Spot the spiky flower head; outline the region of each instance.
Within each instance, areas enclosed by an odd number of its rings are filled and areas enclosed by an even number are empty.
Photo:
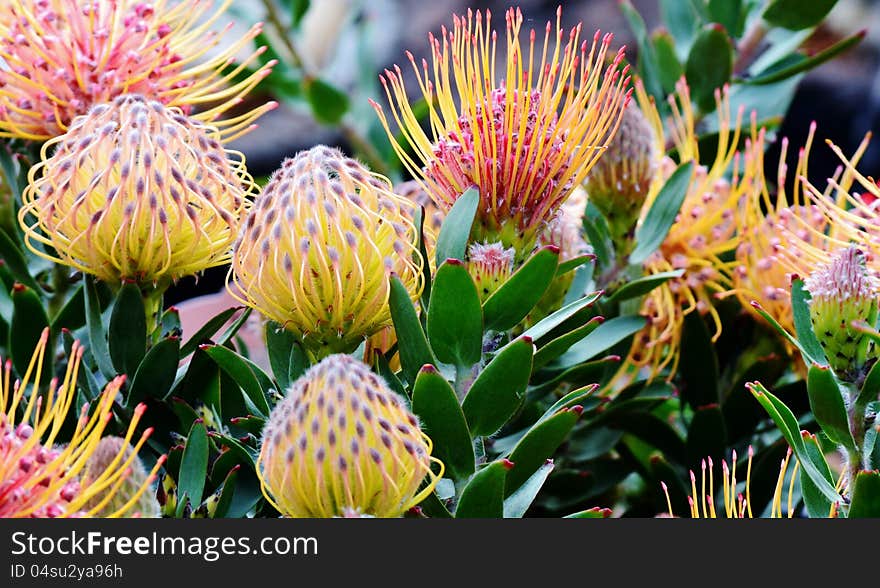
[[[159,516],[159,506],[152,492],[145,492],[140,489],[151,486],[150,475],[128,441],[118,436],[103,437],[88,460],[82,475],[82,485],[88,486],[96,482],[106,472],[111,471],[121,463],[129,463],[129,473],[112,495],[108,489],[97,493],[86,503],[85,508],[89,509],[96,508],[95,517],[105,517],[124,508],[129,501],[135,500],[130,510],[138,513],[141,517],[155,518]]]
[[[412,109],[400,67],[385,71],[382,77],[392,116],[403,137],[404,144],[398,143],[381,106],[373,103],[400,159],[435,202],[448,210],[462,193],[472,186],[479,188],[480,203],[471,240],[502,243],[524,256],[531,251],[538,232],[591,169],[615,130],[626,99],[626,70],[617,69],[623,58],[623,49],[602,73],[612,36],[596,33],[591,42],[581,41],[581,24],[572,29],[565,40],[561,24],[561,11],[557,12],[555,32],[548,21],[542,45],[536,43],[536,32],[532,29],[525,49],[520,40],[523,18],[519,8],[506,11],[506,44],[497,48],[497,32],[492,29],[490,12],[469,12],[464,16],[455,16],[452,30],[443,28],[440,38],[430,37],[433,77],[425,60],[419,67],[411,53],[407,53],[429,112],[430,134],[423,131]],[[506,64],[496,66],[496,53],[506,54]]]
[[[436,474],[431,470],[432,463],[441,463],[431,456],[431,441],[421,430],[417,419],[383,380],[374,374],[362,363],[347,355],[338,354],[326,357],[293,383],[283,399],[274,408],[265,426],[258,464],[258,471],[264,495],[284,516],[303,518],[328,518],[353,512],[383,518],[400,516],[431,493],[442,472]],[[428,483],[420,491],[419,486],[427,476]]]
[[[223,115],[271,71],[271,62],[246,75],[242,75],[264,51],[262,47],[238,65],[233,58],[262,31],[259,24],[221,50],[214,50],[224,35],[211,29],[233,0],[222,0],[212,13],[213,1],[197,0],[7,0],[0,5],[0,75],[0,136],[44,140],[64,133],[76,116],[87,113],[93,106],[110,101],[123,94],[137,93],[170,106],[176,106],[204,122],[215,121],[228,139],[250,129],[255,118],[276,105],[272,102],[245,114],[222,120]]]
[[[625,109],[619,126],[604,152],[586,178],[585,185],[590,200],[604,216],[608,223],[610,232],[618,252],[631,248],[631,237],[653,182],[658,162],[658,141],[654,128],[636,103],[632,102]]]
[[[19,216],[28,246],[37,254],[94,275],[107,282],[133,281],[143,285],[165,283],[226,263],[255,186],[245,167],[243,154],[223,149],[217,129],[186,117],[179,109],[167,107],[138,95],[126,95],[91,109],[88,114],[76,119],[67,133],[43,144],[42,161],[31,168]]]
[[[140,498],[145,494],[166,457],[161,457],[149,474],[129,481],[138,452],[152,433],[152,429],[146,430],[131,449],[114,453],[106,448],[105,468],[91,476],[86,476],[91,460],[101,447],[102,436],[112,416],[112,407],[124,382],[124,377],[116,377],[93,402],[94,409],[84,405],[71,435],[62,432],[77,397],[76,382],[83,349],[78,342],[74,342],[63,380],[52,379],[47,390],[41,393],[39,383],[42,379],[49,332],[45,328],[24,374],[13,382],[12,362],[6,362],[0,387],[0,518],[36,517],[114,517],[139,514]],[[130,443],[146,406],[141,403],[134,411],[124,437],[126,446]]]
[[[468,247],[467,258],[467,270],[476,285],[480,298],[484,301],[492,295],[500,286],[506,282],[513,273],[514,262],[516,251],[512,248],[507,248],[500,242],[493,243],[471,243]]]
[[[878,299],[880,284],[875,273],[866,267],[864,253],[853,245],[834,255],[829,263],[822,265],[806,278],[803,284],[812,297],[809,302],[811,323],[815,334],[832,368],[838,376],[847,381],[855,381],[868,360],[877,355],[873,342],[854,327],[852,323],[866,323],[873,326],[878,315]]]
[[[284,162],[257,199],[235,244],[228,283],[230,293],[243,303],[254,308],[302,338],[304,345],[319,358],[334,352],[351,352],[363,340],[391,323],[388,301],[392,273],[400,279],[414,301],[422,291],[422,258],[417,247],[418,239],[413,222],[417,205],[394,193],[388,180],[372,173],[356,160],[345,157],[339,150],[321,145],[302,152]]]

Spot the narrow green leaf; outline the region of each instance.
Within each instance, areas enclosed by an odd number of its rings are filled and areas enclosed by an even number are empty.
[[[650,94],[658,98],[663,96],[662,86],[657,76],[657,64],[653,49],[648,37],[647,27],[641,15],[629,0],[620,0],[620,8],[632,32],[637,44],[637,65],[639,74],[643,81],[646,89]]]
[[[712,23],[704,26],[693,43],[685,65],[685,75],[691,90],[691,96],[694,101],[703,112],[712,112],[716,109],[715,92],[729,82],[733,70],[734,48],[726,29],[721,24]]]
[[[553,367],[567,368],[587,361],[608,350],[622,341],[644,328],[647,323],[646,317],[635,315],[627,315],[614,318],[602,324],[585,338],[572,346],[553,363]]]
[[[591,201],[588,200],[583,219],[583,227],[589,243],[593,249],[597,263],[600,268],[609,268],[613,263],[615,259],[614,249],[607,221],[602,214]]]
[[[462,409],[473,436],[494,434],[514,415],[522,403],[531,373],[534,348],[530,338],[522,337],[507,345],[489,362],[472,384],[462,404]]]
[[[832,474],[825,458],[817,436],[802,430],[801,435],[804,446],[804,450],[809,462],[816,468],[816,473],[805,476],[802,474],[800,478],[802,494],[807,512],[811,518],[827,518],[831,510],[833,501],[822,491],[814,480],[813,475],[817,475],[819,480],[833,481]]]
[[[808,28],[818,25],[827,15],[836,4],[838,0],[811,0],[806,2],[802,0],[771,0],[762,14],[763,19],[771,25],[791,30],[799,30]]]
[[[503,514],[504,518],[522,518],[537,496],[547,479],[547,478],[554,468],[554,464],[552,460],[548,460],[514,492],[503,502]]]
[[[750,85],[761,85],[770,84],[782,81],[801,73],[809,71],[834,58],[858,44],[866,37],[866,31],[860,31],[833,44],[820,51],[807,56],[799,54],[790,55],[788,59],[784,59],[769,67],[756,76],[743,78],[738,82]]]
[[[705,457],[711,457],[716,459],[723,458],[728,446],[727,434],[721,409],[717,404],[700,407],[694,411],[694,415],[689,424],[686,445],[687,458],[690,466],[696,468]]]
[[[564,516],[563,518],[572,519],[602,519],[611,517],[612,513],[612,509],[597,507],[593,507],[593,508],[581,511]]]
[[[880,518],[880,472],[875,471],[861,471],[856,476],[852,498],[848,513],[848,518]]]
[[[211,338],[220,330],[241,307],[233,307],[224,310],[211,319],[206,323],[182,345],[180,352],[181,357],[185,357],[194,352],[199,345],[211,342]]]
[[[19,248],[13,240],[4,230],[0,229],[0,257],[17,281],[36,291],[41,291],[40,287],[30,273],[26,259],[23,252]]]
[[[509,459],[514,464],[507,475],[506,494],[509,495],[520,487],[546,460],[550,459],[558,448],[565,440],[578,420],[581,412],[577,407],[564,409],[547,419],[536,424],[523,436],[510,453]]]
[[[483,319],[479,296],[473,281],[463,263],[454,259],[448,259],[437,269],[427,316],[427,333],[430,344],[438,360],[444,363],[462,366],[470,366],[480,362],[482,350]]]
[[[148,397],[162,399],[168,394],[175,379],[179,362],[179,339],[172,337],[160,341],[149,350],[137,369],[128,392],[126,403],[129,407],[135,405]]]
[[[290,371],[291,355],[296,342],[296,336],[273,321],[267,321],[265,327],[265,333],[267,352],[271,369],[276,380],[282,390],[286,390],[290,384]]]
[[[680,209],[689,188],[693,172],[694,163],[690,161],[678,167],[666,182],[655,199],[643,222],[637,229],[635,234],[636,246],[629,260],[631,264],[641,264],[658,248],[666,237]]]
[[[268,417],[270,411],[264,386],[269,379],[256,365],[226,347],[215,345],[207,345],[202,348],[216,363],[220,368],[236,381],[245,394],[246,399],[259,417]]]
[[[117,372],[132,377],[144,356],[146,352],[147,329],[144,303],[140,289],[136,284],[130,283],[124,285],[118,293],[111,313],[109,327],[109,352],[113,365]]]
[[[566,333],[547,343],[540,348],[536,353],[534,359],[534,363],[535,369],[539,369],[547,364],[569,349],[574,344],[582,340],[591,333],[604,322],[604,318],[600,316],[592,318],[584,325]]]
[[[680,269],[671,271],[648,275],[628,282],[613,292],[608,298],[609,303],[616,302],[620,302],[645,295],[662,284],[672,279],[681,277],[684,273],[684,269]]]
[[[675,40],[676,52],[680,60],[686,59],[691,45],[701,24],[699,15],[695,9],[693,3],[687,0],[659,0],[661,17],[663,22]]]
[[[676,46],[673,37],[665,30],[659,30],[652,35],[652,43],[658,69],[658,76],[664,92],[670,94],[674,92],[676,84],[684,74],[684,69],[676,53]]]
[[[808,370],[807,387],[811,410],[817,422],[829,438],[834,442],[854,449],[855,443],[850,432],[847,414],[843,398],[843,392],[831,369],[827,367],[813,364]]]
[[[863,405],[872,399],[880,398],[880,361],[873,364],[867,375],[857,396],[856,403]]]
[[[191,503],[196,507],[201,503],[207,475],[208,459],[209,455],[207,431],[204,423],[197,421],[192,426],[189,432],[181,460],[178,488],[179,496],[187,496],[192,498]]]
[[[780,334],[793,346],[798,349],[807,362],[821,364],[825,362],[813,361],[798,339],[796,338],[783,327],[765,310],[760,305],[757,301],[752,301],[751,305],[770,325],[775,330]]]
[[[229,472],[226,478],[220,487],[218,499],[212,518],[217,519],[225,518],[229,512],[235,493],[236,486],[240,465],[235,465]]]
[[[810,315],[809,304],[810,294],[804,287],[803,279],[793,279],[791,286],[791,303],[794,323],[798,340],[805,353],[804,361],[808,364],[813,363],[827,367],[828,363],[825,354],[813,331]]]
[[[446,259],[453,259],[464,260],[466,255],[466,249],[472,227],[478,208],[480,197],[477,188],[469,188],[456,201],[443,221],[436,243],[435,249],[436,265],[438,269]]]
[[[13,313],[9,333],[9,349],[15,371],[20,376],[24,375],[32,358],[43,331],[49,324],[48,318],[40,298],[34,290],[22,284],[16,284],[12,290]],[[42,366],[43,370],[41,380],[48,381],[52,376],[52,360],[54,354],[51,347],[47,345]]]
[[[719,386],[719,364],[709,331],[703,318],[700,313],[694,312],[685,317],[682,332],[682,338],[680,343],[681,357],[679,364],[680,387],[682,399],[694,410],[707,405],[716,404],[721,402]]]
[[[421,369],[413,387],[412,410],[419,418],[423,425],[423,429],[433,442],[435,455],[445,464],[447,473],[457,480],[465,479],[474,472],[475,459],[472,440],[464,415],[452,387],[433,366],[427,365]]]
[[[455,512],[455,518],[502,518],[504,514],[505,479],[507,471],[511,464],[506,460],[500,460],[491,463],[474,474],[462,491]]]
[[[598,291],[590,294],[567,305],[543,319],[525,331],[522,335],[528,337],[537,342],[540,339],[550,333],[554,329],[576,315],[582,310],[591,306],[601,297],[603,291]]]
[[[414,383],[418,373],[422,366],[427,364],[436,365],[437,361],[434,357],[413,304],[405,287],[397,276],[392,276],[389,300],[390,312],[399,344],[398,351],[404,376],[410,384]]]
[[[486,330],[504,331],[515,327],[535,306],[549,287],[556,275],[559,261],[559,249],[555,247],[543,247],[534,254],[503,284],[483,304]]]

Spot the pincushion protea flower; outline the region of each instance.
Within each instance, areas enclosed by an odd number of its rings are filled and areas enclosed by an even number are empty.
[[[737,454],[735,449],[732,453],[730,467],[726,460],[722,460],[722,505],[724,518],[754,518],[750,493],[752,464],[754,453],[751,445],[748,449],[748,459],[746,469],[746,479],[742,489],[738,489],[737,470]],[[699,490],[695,473],[690,470],[690,483],[691,495],[687,497],[690,510],[689,514],[691,518],[718,518],[719,513],[716,509],[715,485],[713,460],[709,457],[701,461],[701,474]],[[790,447],[780,465],[780,470],[771,503],[769,518],[792,518],[795,513],[793,502],[795,483],[799,470],[799,463],[797,459],[793,459],[794,465],[788,470],[793,458]],[[668,513],[670,517],[675,517],[666,483],[660,483],[667,500]],[[786,477],[788,483],[786,491]]]
[[[112,380],[94,402],[94,410],[83,407],[72,434],[62,440],[60,435],[77,395],[76,382],[83,349],[77,341],[73,344],[65,376],[60,383],[54,378],[45,394],[39,393],[38,384],[42,377],[43,358],[48,349],[49,329],[44,329],[25,374],[13,383],[11,362],[6,362],[0,387],[0,518],[34,517],[72,517],[91,516],[114,517],[141,513],[134,510],[166,458],[160,458],[150,473],[140,478],[135,488],[129,482],[138,452],[152,433],[148,428],[133,446],[127,449],[146,407],[143,403],[135,409],[119,451],[106,453],[99,469],[92,468],[91,473],[84,478],[93,457],[102,447],[102,435],[112,417],[112,406],[124,382],[124,376]],[[117,500],[124,488],[127,500]]]
[[[274,174],[251,210],[235,244],[228,282],[229,292],[244,304],[252,307],[301,337],[307,349],[319,358],[334,352],[352,352],[362,340],[391,324],[388,302],[391,273],[399,277],[414,301],[418,298],[423,286],[421,268],[423,261],[417,247],[418,240],[413,222],[416,208],[414,203],[395,194],[388,180],[372,173],[357,161],[346,157],[338,150],[320,145],[286,160]]]
[[[67,133],[43,144],[42,161],[31,168],[18,219],[25,232],[25,241],[36,254],[92,274],[110,283],[131,280],[143,285],[168,282],[228,262],[229,252],[256,187],[246,170],[243,155],[222,148],[218,131],[186,117],[178,108],[169,108],[135,94],[117,97],[112,103],[96,106],[86,115],[76,119]]]
[[[679,154],[681,164],[693,161],[696,168],[681,208],[663,243],[644,263],[645,273],[650,275],[684,269],[683,276],[669,280],[650,292],[644,301],[641,313],[649,319],[649,324],[635,339],[616,381],[627,381],[637,369],[646,368],[650,379],[667,369],[674,374],[679,359],[684,317],[694,311],[710,316],[715,326],[713,341],[721,334],[721,320],[713,304],[714,296],[729,289],[729,280],[721,270],[726,267],[721,257],[737,247],[735,210],[754,183],[759,159],[755,151],[761,146],[754,140],[748,140],[743,152],[737,151],[741,131],[742,109],[732,118],[727,87],[716,93],[719,132],[717,151],[709,166],[701,163],[688,86],[683,79],[677,84],[676,93],[669,98],[672,115],[667,135]],[[643,207],[643,217],[676,167],[674,162],[659,151],[658,171]],[[640,107],[654,127],[655,136],[664,137],[662,122],[655,106],[639,81],[635,86]]]
[[[134,498],[131,509],[142,517],[155,518],[159,516],[159,505],[153,493],[140,490],[150,485],[150,475],[127,440],[117,436],[103,437],[88,460],[82,476],[82,485],[89,486],[120,461],[128,463],[128,475],[111,496],[108,489],[96,493],[85,505],[86,509],[99,508],[95,516],[104,517],[120,510]]]
[[[200,0],[7,0],[0,5],[0,89],[0,136],[44,140],[64,133],[75,117],[122,94],[137,93],[192,114],[202,121],[214,121],[227,139],[249,130],[255,118],[276,105],[272,102],[243,115],[218,120],[271,71],[271,62],[248,75],[241,75],[266,49],[260,48],[241,64],[234,64],[233,57],[262,31],[259,23],[233,43],[209,56],[224,36],[210,29],[233,0],[223,0],[211,15],[212,2]]]
[[[355,514],[379,517],[399,517],[430,494],[443,472],[442,462],[431,456],[432,442],[421,430],[417,419],[390,388],[364,364],[346,355],[339,354],[326,357],[293,383],[283,399],[274,408],[264,429],[261,450],[257,464],[264,495],[283,516],[303,518],[325,518]],[[440,464],[439,474],[432,471],[432,463]],[[419,489],[426,476],[429,483]]]
[[[474,184],[480,191],[480,204],[472,237],[474,241],[501,242],[524,256],[531,250],[538,232],[590,170],[614,132],[628,96],[626,70],[617,68],[623,58],[622,48],[602,74],[611,36],[594,35],[592,44],[580,41],[581,25],[574,26],[565,42],[561,24],[561,12],[557,12],[555,35],[548,21],[543,45],[536,45],[536,31],[531,31],[526,49],[519,42],[523,19],[520,9],[506,11],[506,64],[496,73],[497,33],[491,29],[490,12],[454,16],[453,30],[444,28],[440,38],[429,37],[432,50],[433,77],[425,60],[419,68],[411,54],[407,53],[429,110],[430,135],[423,131],[410,103],[399,66],[380,77],[387,94],[391,114],[406,145],[398,144],[382,106],[373,104],[401,161],[437,203],[448,210],[463,192]]]

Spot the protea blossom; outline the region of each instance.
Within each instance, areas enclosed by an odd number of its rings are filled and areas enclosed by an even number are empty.
[[[736,248],[736,212],[738,204],[750,190],[757,172],[758,158],[754,152],[759,146],[755,140],[749,140],[743,153],[737,151],[741,130],[742,110],[732,117],[727,87],[716,93],[719,131],[717,152],[706,162],[699,152],[688,86],[681,79],[674,94],[669,99],[672,115],[666,134],[655,106],[639,82],[636,87],[640,107],[654,127],[657,137],[666,136],[678,152],[681,164],[692,162],[696,166],[681,209],[662,244],[644,263],[644,273],[651,275],[682,270],[684,274],[665,282],[647,295],[640,312],[650,320],[648,326],[637,335],[616,382],[625,382],[639,369],[644,368],[651,379],[668,369],[670,374],[675,372],[679,356],[684,317],[693,312],[708,315],[714,324],[713,341],[721,334],[721,320],[713,304],[716,295],[729,289],[729,280],[721,270],[726,266],[721,257]],[[675,163],[659,149],[658,171],[645,202],[643,217],[676,167]]]
[[[347,355],[338,354],[326,357],[293,383],[283,399],[274,408],[264,429],[261,450],[257,465],[264,495],[283,516],[302,518],[323,518],[345,516],[399,517],[430,494],[443,472],[442,462],[431,456],[432,442],[421,430],[418,420],[391,389],[362,363]],[[431,470],[434,463],[439,464],[439,474]]]
[[[335,149],[318,145],[286,160],[271,178],[249,214],[234,247],[228,287],[234,297],[301,337],[306,348],[318,358],[334,352],[352,352],[363,340],[391,324],[388,302],[392,274],[399,278],[413,300],[417,300],[423,287],[422,265],[415,225],[416,204],[393,193],[391,183]]]
[[[520,41],[523,18],[519,9],[507,10],[505,39],[499,48],[489,12],[455,16],[452,30],[444,28],[439,39],[431,35],[432,67],[425,60],[420,65],[407,53],[429,112],[429,133],[424,132],[411,106],[400,67],[385,71],[381,79],[388,98],[390,113],[403,139],[403,145],[396,140],[383,107],[373,104],[401,161],[437,204],[448,211],[465,190],[476,185],[481,196],[472,239],[481,242],[499,242],[516,249],[521,258],[530,253],[538,234],[596,162],[618,124],[626,98],[626,71],[618,68],[623,56],[622,48],[603,72],[612,36],[596,34],[591,41],[582,41],[580,23],[565,36],[561,27],[561,12],[557,12],[556,27],[548,22],[542,43],[536,43],[538,34],[532,30],[525,48]],[[506,54],[506,63],[497,65],[496,53]]]
[[[271,69],[272,63],[257,67],[251,74],[245,74],[246,67],[253,67],[265,48],[256,51],[238,65],[233,58],[262,31],[259,24],[220,50],[215,50],[225,34],[211,29],[233,0],[223,0],[215,9],[211,0],[5,0],[0,7],[0,111],[0,136],[43,140],[62,134],[77,116],[87,113],[93,106],[110,101],[122,94],[138,93],[169,106],[174,106],[204,122],[214,121],[227,139],[250,129],[255,118],[276,105],[272,102],[242,115],[222,119]]]
[[[25,373],[13,382],[12,365],[8,360],[0,378],[0,518],[34,517],[81,517],[90,516],[113,517],[142,514],[137,510],[142,496],[147,492],[165,457],[159,459],[149,474],[138,476],[136,486],[131,486],[130,481],[137,454],[153,430],[148,428],[132,447],[130,445],[146,405],[141,404],[135,410],[117,451],[108,451],[101,438],[112,417],[112,409],[125,377],[114,378],[93,402],[93,409],[86,405],[81,409],[72,434],[62,436],[62,429],[74,409],[77,377],[83,349],[77,341],[73,344],[63,380],[53,379],[44,394],[39,391],[44,359],[49,335],[48,328],[42,334]],[[98,451],[104,451],[101,468],[88,468]],[[125,499],[119,500],[124,489]]]
[[[245,168],[243,155],[222,148],[218,130],[186,117],[178,108],[171,108],[137,95],[124,95],[107,104],[95,106],[88,114],[76,119],[67,133],[43,144],[42,161],[31,168],[19,216],[28,246],[37,254],[94,275],[112,284],[126,279],[143,285],[163,284],[226,262],[256,186]]]
[[[690,471],[690,487],[691,495],[687,497],[690,511],[688,515],[692,518],[750,518],[761,517],[762,513],[753,513],[750,489],[753,456],[755,452],[749,446],[744,483],[737,478],[737,452],[733,450],[729,466],[727,460],[722,460],[721,476],[722,492],[720,506],[717,502],[715,491],[716,484],[713,460],[709,457],[701,461],[701,473],[699,480],[693,471]],[[799,463],[789,448],[780,465],[780,469],[770,506],[769,518],[792,518],[795,514],[794,506],[795,482],[799,473]],[[669,517],[675,517],[670,499],[667,484],[660,483],[666,498]]]

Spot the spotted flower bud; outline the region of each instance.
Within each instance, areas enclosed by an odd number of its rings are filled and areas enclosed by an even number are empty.
[[[872,341],[853,327],[853,322],[866,322],[873,325],[878,314],[878,290],[880,284],[875,273],[866,267],[864,254],[855,246],[851,246],[833,256],[829,263],[819,267],[805,280],[804,285],[811,295],[809,304],[811,321],[814,332],[832,368],[843,379],[852,381],[856,378],[868,359],[877,355]]]
[[[146,285],[174,280],[228,262],[229,253],[255,185],[246,170],[242,155],[222,148],[217,131],[182,115],[181,111],[135,95],[125,95],[108,104],[96,106],[86,115],[76,119],[67,133],[46,143],[42,151],[42,161],[32,168],[19,216],[27,244],[35,253],[115,284],[125,279]]]
[[[431,493],[440,475],[433,472],[431,466],[439,461],[432,457],[430,439],[421,431],[417,419],[390,388],[364,364],[347,355],[338,354],[329,356],[311,368],[291,385],[285,396],[274,408],[264,429],[258,469],[264,495],[283,516],[302,518],[325,518],[358,514],[379,517],[399,517]],[[429,483],[419,489],[426,476]]]
[[[335,352],[352,352],[363,339],[391,324],[388,302],[391,274],[400,279],[413,300],[418,299],[422,289],[421,258],[414,224],[415,204],[393,193],[387,180],[371,173],[362,164],[327,146],[317,146],[285,161],[257,199],[235,244],[228,286],[232,295],[299,336],[308,350],[319,357]]]
[[[109,436],[100,440],[87,462],[82,477],[82,484],[89,487],[105,473],[122,464],[128,463],[129,470],[127,475],[113,492],[108,488],[98,492],[87,501],[86,508],[95,509],[95,516],[104,517],[120,510],[133,499],[129,514],[142,517],[155,518],[159,516],[159,506],[152,491],[141,492],[141,488],[150,487],[150,477],[142,462],[134,452],[132,447],[123,437]]]
[[[87,113],[92,107],[128,93],[137,93],[170,106],[177,107],[203,121],[215,121],[227,139],[247,131],[258,116],[277,105],[272,102],[240,116],[222,116],[270,72],[273,63],[254,64],[266,47],[251,53],[245,61],[236,65],[233,58],[262,32],[260,24],[206,58],[206,53],[220,43],[224,34],[210,29],[233,0],[222,0],[216,7],[212,1],[195,0],[157,1],[121,0],[6,0],[0,4],[0,113],[0,136],[43,140],[63,134],[76,116]],[[194,108],[209,103],[213,105],[195,114]]]
[[[630,103],[624,111],[619,127],[603,153],[586,178],[585,185],[590,200],[607,220],[610,232],[619,250],[626,251],[631,247],[632,236],[643,205],[647,198],[656,172],[658,151],[656,134],[642,110],[634,103]]]
[[[102,436],[125,378],[121,376],[112,380],[93,402],[93,406],[84,405],[70,427],[66,428],[77,394],[76,381],[84,348],[74,341],[63,380],[52,379],[47,391],[38,393],[49,336],[48,327],[43,332],[24,374],[13,382],[12,362],[7,361],[0,376],[0,518],[39,517],[115,517],[137,514],[139,502],[165,460],[165,456],[160,457],[151,472],[131,476],[138,453],[153,431],[148,428],[131,448],[129,444],[146,408],[143,404],[136,406],[125,433],[125,449],[102,444]],[[89,474],[89,465],[98,453],[104,467]]]
[[[500,287],[513,273],[515,250],[511,248],[505,248],[501,242],[494,243],[473,243],[468,246],[468,256],[467,269],[477,288],[480,298],[484,301]]]

